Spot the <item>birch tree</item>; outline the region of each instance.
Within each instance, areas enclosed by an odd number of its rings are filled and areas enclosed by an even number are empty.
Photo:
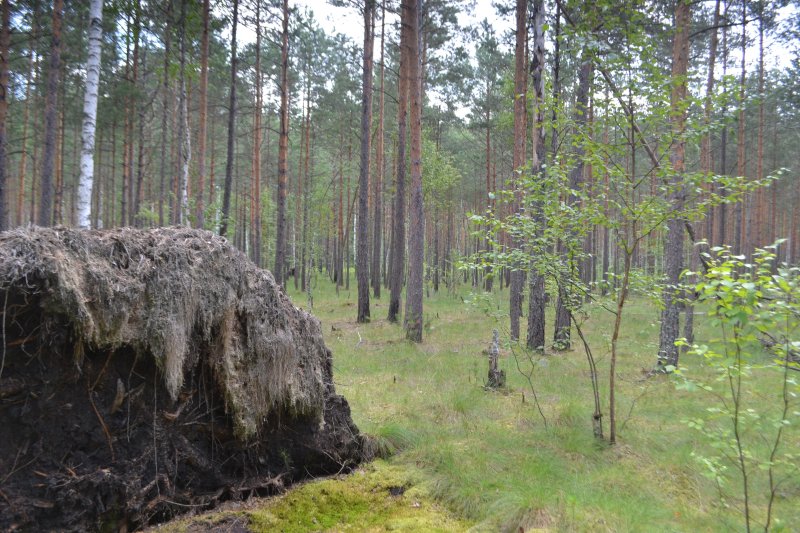
[[[94,174],[94,154],[101,56],[102,32],[102,20],[103,0],[91,0],[89,13],[88,52],[86,67],[86,75],[82,133],[81,138],[82,144],[77,208],[78,214],[78,225],[82,228],[89,228],[91,224],[91,203]]]

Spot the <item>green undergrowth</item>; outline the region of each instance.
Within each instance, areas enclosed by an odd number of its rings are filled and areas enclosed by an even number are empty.
[[[424,342],[418,345],[405,341],[402,327],[385,321],[389,295],[371,302],[372,323],[355,324],[356,294],[321,282],[314,289],[314,313],[321,321],[326,342],[333,351],[336,389],[347,398],[359,429],[374,436],[395,455],[345,479],[304,484],[262,510],[251,513],[252,524],[269,531],[368,530],[530,531],[727,531],[742,528],[735,486],[723,487],[724,499],[692,454],[706,446],[700,435],[687,428],[686,419],[703,415],[710,399],[698,393],[676,389],[672,376],[647,377],[656,360],[659,310],[645,299],[636,300],[626,309],[618,363],[618,444],[612,447],[592,437],[590,388],[585,355],[574,345],[572,350],[535,358],[534,392],[517,369],[514,356],[507,343],[501,350],[501,366],[508,377],[508,390],[494,393],[483,388],[488,368],[486,354],[493,327],[502,331],[506,321],[497,322],[485,308],[504,313],[507,292],[499,292],[487,299],[482,310],[469,303],[469,292],[431,294],[426,298]],[[583,326],[598,361],[604,415],[607,411],[607,382],[612,314],[595,306]],[[800,479],[788,478],[783,484],[775,506],[783,524],[800,523]],[[423,517],[407,505],[413,498],[411,489],[398,501],[385,497],[387,478],[412,479],[422,498],[432,498],[442,506],[424,504],[431,514]],[[688,375],[702,375],[699,361],[685,356],[681,364]],[[696,319],[698,338],[712,334],[701,313]],[[289,289],[296,304],[308,308],[306,296]],[[779,391],[761,390],[761,401],[770,401]],[[800,443],[796,430],[785,443],[796,448]],[[523,369],[530,361],[517,349]],[[447,512],[462,518],[456,522]]]
[[[419,474],[430,494],[458,516],[473,522],[473,531],[609,531],[729,531],[742,527],[736,497],[722,498],[692,453],[706,446],[701,436],[689,429],[685,419],[703,415],[710,399],[699,393],[676,389],[674,378],[666,376],[647,377],[656,360],[660,311],[647,299],[635,299],[625,312],[618,364],[618,444],[612,447],[593,438],[591,392],[585,356],[581,348],[535,358],[534,387],[544,418],[540,414],[527,381],[516,369],[515,357],[507,344],[501,349],[501,366],[508,377],[508,390],[494,393],[483,388],[488,367],[486,353],[494,327],[507,339],[505,320],[497,322],[487,310],[504,314],[508,292],[499,292],[484,301],[482,308],[469,304],[470,292],[432,294],[426,298],[424,343],[417,345],[405,341],[402,327],[385,321],[389,297],[371,301],[372,323],[355,324],[357,294],[321,283],[315,288],[313,313],[321,320],[325,338],[334,355],[334,375],[338,391],[347,398],[359,429],[379,438],[394,454],[388,464]],[[591,308],[583,327],[598,361],[603,409],[607,417],[608,373],[612,315],[598,306]],[[800,479],[787,479],[775,505],[783,524],[800,523]],[[703,374],[699,361],[686,356],[681,363],[688,376]],[[696,318],[698,339],[712,334],[701,312]],[[307,308],[307,298],[289,289],[296,304]],[[778,391],[762,390],[761,402],[778,395]],[[795,431],[785,445],[797,447],[800,442]],[[527,368],[529,357],[517,349],[522,368]],[[723,488],[723,493],[737,495],[736,485]]]

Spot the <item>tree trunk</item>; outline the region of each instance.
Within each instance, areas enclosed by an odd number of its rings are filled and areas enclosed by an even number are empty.
[[[134,93],[136,85],[138,70],[139,41],[140,29],[140,7],[138,3],[130,5],[129,9],[133,10],[133,29],[127,22],[126,49],[126,82],[128,86],[128,93],[125,104],[125,114],[122,169],[121,225],[131,225],[135,215],[133,209],[132,192],[134,142],[134,112],[136,104]],[[131,57],[130,50],[131,38],[133,42],[133,52]],[[127,13],[129,19],[131,14]]]
[[[30,112],[31,87],[35,82],[34,77],[35,73],[34,64],[34,47],[31,47],[29,54],[29,68],[25,94],[25,102],[23,115],[22,146],[19,165],[18,188],[16,202],[16,222],[18,226],[24,225],[24,201],[27,166],[27,158],[28,132]],[[7,1],[4,5],[8,5]]]
[[[227,154],[223,197],[223,201],[219,234],[227,238],[230,213],[230,207],[233,178],[233,171],[235,155],[234,151],[235,135],[236,93],[237,63],[237,44],[236,35],[238,20],[238,14],[239,0],[233,0],[233,12],[231,38],[231,74],[229,92],[229,107],[227,141]]]
[[[727,244],[727,240],[728,232],[727,230],[728,220],[727,206],[724,202],[719,205],[716,223],[717,231],[714,244],[720,246]],[[722,79],[727,78],[728,54],[728,32],[727,28],[728,16],[728,5],[727,0],[725,0],[723,16],[726,23],[722,29]],[[720,136],[720,162],[719,175],[727,175],[727,148],[728,132],[727,121],[723,121],[722,130]],[[722,117],[727,117],[727,84],[723,84],[723,93],[726,97],[723,101],[721,112]],[[720,193],[722,197],[726,196],[725,188],[721,188]]]
[[[680,334],[679,324],[680,312],[678,304],[680,277],[684,261],[684,224],[683,211],[685,199],[685,193],[682,183],[685,170],[685,141],[683,137],[686,120],[685,100],[687,96],[687,80],[689,45],[689,30],[691,15],[689,0],[679,0],[676,9],[675,18],[676,30],[673,44],[671,110],[671,127],[674,140],[672,146],[670,157],[672,175],[669,184],[671,189],[670,198],[674,213],[667,222],[668,231],[665,242],[664,257],[667,283],[663,291],[664,308],[662,312],[658,361],[658,370],[668,371],[677,366],[679,351],[675,343]]]
[[[759,58],[758,99],[759,105],[758,116],[757,160],[756,175],[756,179],[760,181],[763,177],[764,137],[765,120],[764,107],[765,94],[764,91],[764,24],[763,15],[764,5],[762,1],[759,4]],[[771,220],[771,232],[764,231],[765,221],[765,214],[766,192],[763,187],[759,187],[758,192],[760,200],[758,203],[758,225],[759,229],[757,245],[762,246],[773,243],[775,238],[776,221],[773,217]],[[772,184],[772,190],[775,190],[777,184]],[[773,208],[772,214],[774,218],[775,212]]]
[[[0,34],[0,232],[8,228],[7,187],[9,179],[7,152],[6,121],[8,112],[9,76],[10,26],[10,6],[7,0],[2,2],[0,17],[1,21]]]
[[[165,16],[164,39],[164,55],[162,89],[161,143],[159,186],[158,211],[158,222],[161,227],[165,224],[164,202],[167,197],[166,190],[166,181],[168,162],[167,152],[168,140],[169,85],[169,60],[171,44],[171,34],[172,2],[168,1]]]
[[[256,22],[255,73],[255,96],[253,120],[252,184],[252,197],[251,201],[252,211],[251,216],[252,220],[251,229],[252,234],[251,257],[254,263],[258,266],[262,265],[261,241],[261,123],[263,103],[262,96],[261,53],[261,21],[260,2],[256,2]]]
[[[383,196],[382,191],[384,179],[384,122],[385,100],[384,94],[385,84],[385,56],[384,52],[385,38],[385,18],[386,6],[382,1],[380,59],[380,79],[379,102],[379,113],[376,150],[375,157],[376,161],[373,188],[373,209],[372,262],[370,270],[373,294],[376,299],[380,298],[381,288],[381,271],[383,215]]]
[[[575,124],[575,136],[584,134],[588,120],[588,107],[589,91],[591,80],[592,64],[588,54],[584,52],[579,69],[574,116],[573,120]],[[553,345],[555,349],[566,350],[571,347],[571,314],[568,307],[570,295],[565,291],[569,281],[565,280],[559,284],[558,298],[556,306],[554,340]],[[575,165],[570,172],[569,181],[569,190],[576,190],[581,186],[584,170],[584,150],[581,144],[577,143],[575,147]],[[572,253],[562,249],[562,259],[566,264],[570,276],[575,276],[575,265]],[[572,206],[576,200],[575,196],[570,193],[567,199],[568,205]],[[558,244],[563,248],[563,243]]]
[[[718,43],[717,30],[720,20],[720,0],[716,0],[713,20],[711,34],[705,97],[703,122],[706,129],[710,129],[713,101],[712,103],[715,80],[714,73]],[[706,131],[702,136],[700,142],[700,169],[706,176],[710,176],[713,171],[712,148],[712,140],[710,131]],[[706,227],[706,238],[710,244],[714,237],[713,233],[714,223],[714,211],[712,207],[707,214]],[[707,190],[714,192],[710,184]]]
[[[91,203],[94,173],[94,154],[99,82],[102,38],[102,18],[103,0],[91,0],[89,11],[89,41],[88,50],[86,84],[83,112],[82,143],[80,174],[78,190],[78,226],[82,228],[91,228]]]
[[[390,300],[387,319],[391,322],[397,322],[400,308],[400,298],[403,284],[405,260],[405,193],[407,114],[410,87],[409,74],[410,64],[409,49],[411,45],[409,41],[409,5],[405,2],[401,2],[401,19],[400,58],[398,88],[398,141],[396,159],[395,203],[393,217],[390,287]]]
[[[138,109],[138,130],[137,135],[138,139],[137,160],[137,171],[135,192],[133,208],[133,212],[138,214],[144,202],[145,194],[145,146],[146,142],[145,133],[150,131],[150,128],[145,129],[146,105],[139,102]],[[142,52],[141,67],[143,73],[142,80],[142,87],[148,87],[148,69],[146,64],[147,52],[147,47],[144,47]],[[137,226],[140,227],[150,223],[141,217],[135,220]],[[150,181],[148,179],[148,189]]]
[[[53,188],[55,161],[57,146],[57,105],[61,56],[61,33],[64,4],[63,0],[54,0],[52,20],[52,35],[45,100],[44,127],[44,142],[40,186],[41,195],[39,209],[38,224],[42,226],[49,226],[52,222]]]
[[[180,41],[179,100],[179,149],[178,149],[180,169],[178,185],[179,197],[176,205],[177,209],[174,219],[175,224],[185,224],[188,213],[189,171],[191,156],[190,136],[188,118],[187,94],[185,76],[186,56],[185,52],[186,30],[186,4],[188,0],[181,0]]]
[[[276,228],[276,243],[275,266],[273,272],[277,283],[281,285],[285,284],[284,273],[286,249],[286,207],[288,160],[289,97],[288,92],[288,19],[289,15],[288,0],[283,0],[282,7],[283,14],[282,23],[281,63],[280,108],[280,129],[279,144]]]
[[[305,129],[305,140],[304,169],[303,174],[305,194],[302,199],[303,205],[302,238],[301,265],[301,289],[310,295],[310,281],[311,273],[307,266],[306,258],[308,251],[308,246],[309,204],[312,196],[311,191],[310,157],[311,125],[311,105],[308,96],[310,93],[310,80],[307,86]]]
[[[516,32],[515,55],[514,98],[514,130],[513,171],[515,175],[525,164],[525,149],[527,136],[526,113],[527,74],[525,62],[526,56],[527,27],[526,23],[527,11],[527,0],[516,0]],[[509,292],[510,314],[510,335],[512,340],[518,340],[520,331],[520,319],[522,312],[522,295],[524,288],[524,274],[522,269],[523,265],[519,265],[511,273]],[[516,177],[511,183],[514,193],[513,210],[518,211],[521,207],[520,185]],[[537,6],[541,9],[540,20],[544,17],[543,6],[541,2],[535,0],[533,9],[536,14]],[[521,244],[516,239],[512,239],[511,247],[516,248]],[[539,59],[543,59],[543,48],[542,55],[537,57],[537,51],[534,51],[534,62]],[[534,278],[537,274],[531,270],[531,284],[536,283]]]
[[[361,323],[368,322],[370,317],[369,298],[369,207],[368,202],[369,198],[372,108],[372,90],[375,4],[373,0],[365,0],[363,17],[364,23],[364,39],[362,83],[361,147],[358,200],[357,243],[356,263],[358,291],[357,322]]]
[[[203,0],[202,11],[202,23],[200,69],[199,103],[197,169],[198,176],[195,212],[196,227],[203,229],[205,225],[205,214],[204,197],[206,166],[206,149],[207,127],[208,94],[208,69],[210,0]]]
[[[745,119],[745,94],[746,72],[746,43],[747,39],[746,24],[747,23],[746,12],[747,0],[742,0],[742,15],[741,70],[738,101],[739,107],[738,123],[737,146],[737,175],[743,178],[746,174],[745,141],[746,140]],[[743,212],[743,208],[744,200],[736,203],[734,209],[735,213],[734,242],[734,253],[740,254],[744,252],[744,238],[742,230],[744,221]]]
[[[423,202],[422,179],[422,83],[422,74],[420,36],[421,17],[420,0],[410,0],[409,19],[410,26],[409,39],[409,85],[411,100],[410,123],[410,149],[411,181],[410,216],[414,223],[410,226],[409,237],[409,266],[405,320],[406,338],[414,342],[422,342],[423,318],[423,292],[425,217]]]
[[[534,0],[531,15],[531,25],[533,32],[533,46],[531,52],[531,73],[534,97],[534,104],[535,116],[532,131],[534,151],[532,155],[532,176],[543,177],[545,157],[545,141],[544,118],[545,109],[544,94],[544,68],[545,60],[544,21],[545,13],[543,0]],[[544,277],[533,268],[529,274],[529,308],[526,341],[526,346],[532,350],[543,350],[545,343],[545,290]],[[533,215],[541,223],[543,216],[537,204]],[[513,276],[510,292],[515,290]],[[518,27],[524,20],[518,19]],[[515,166],[517,160],[515,154]],[[525,134],[523,129],[523,139]]]

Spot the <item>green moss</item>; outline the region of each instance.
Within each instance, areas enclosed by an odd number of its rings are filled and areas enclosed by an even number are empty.
[[[278,498],[271,500],[262,507],[248,511],[251,530],[259,532],[358,531],[461,531],[469,529],[469,524],[454,517],[440,505],[434,502],[426,489],[419,485],[418,476],[406,467],[394,466],[384,461],[376,461],[343,478],[333,478],[307,483]]]

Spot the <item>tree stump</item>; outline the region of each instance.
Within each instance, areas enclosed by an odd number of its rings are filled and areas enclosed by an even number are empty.
[[[506,379],[505,372],[498,368],[499,348],[499,332],[494,328],[492,341],[489,350],[489,366],[487,388],[494,389],[505,388]]]

